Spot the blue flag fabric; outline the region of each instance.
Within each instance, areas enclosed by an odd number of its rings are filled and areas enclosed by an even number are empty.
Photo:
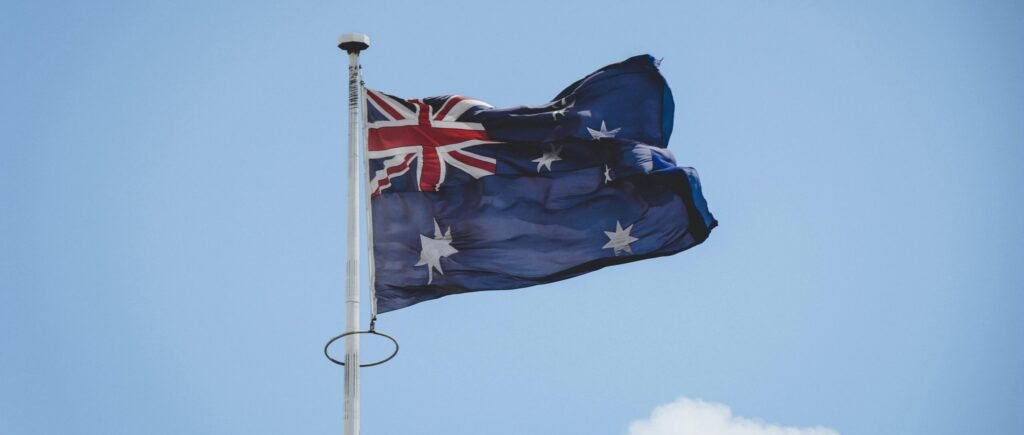
[[[604,67],[571,85],[545,105],[499,109],[473,98],[449,96],[407,100],[367,89],[366,110],[377,311],[383,313],[447,295],[484,290],[511,289],[562,280],[608,266],[677,253],[703,242],[717,223],[707,207],[695,169],[679,167],[667,147],[672,128],[674,102],[652,56],[641,55]]]

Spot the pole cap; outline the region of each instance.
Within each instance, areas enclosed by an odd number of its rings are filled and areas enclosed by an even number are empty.
[[[343,50],[347,51],[349,53],[357,53],[369,47],[370,39],[368,35],[360,33],[347,33],[339,36],[338,39],[338,47]]]

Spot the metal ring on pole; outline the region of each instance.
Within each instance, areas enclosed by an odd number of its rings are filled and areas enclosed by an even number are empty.
[[[396,339],[386,334],[370,329],[371,330],[357,331],[352,331],[341,334],[332,338],[325,344],[324,351],[325,356],[332,362],[345,367],[345,362],[334,359],[328,352],[329,347],[336,341],[349,335],[364,334],[369,334],[381,336],[391,341],[394,345],[394,351],[389,356],[382,360],[376,362],[365,364],[360,364],[359,367],[370,367],[386,363],[395,357],[399,351],[399,344]]]

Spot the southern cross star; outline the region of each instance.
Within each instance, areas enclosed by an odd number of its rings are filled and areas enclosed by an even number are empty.
[[[566,117],[566,110],[574,107],[575,101],[570,102],[566,107],[565,103],[564,97],[560,103],[564,106],[560,109],[551,112],[554,120],[560,115],[564,118]]]
[[[610,166],[606,164],[605,166],[604,175],[605,178],[604,183],[607,184],[613,181],[612,172]]]
[[[616,223],[616,229],[614,232],[604,231],[609,240],[601,249],[613,249],[616,256],[618,256],[624,251],[631,255],[633,254],[630,245],[632,243],[639,240],[639,239],[630,235],[633,224],[624,229],[622,228],[621,224],[618,220]]]
[[[442,233],[436,219],[434,219],[434,237],[430,238],[424,235],[420,235],[421,247],[420,261],[414,266],[428,265],[428,284],[432,284],[432,273],[434,269],[443,275],[444,273],[440,263],[440,258],[449,256],[458,252],[457,250],[450,245],[453,240],[451,234],[451,227],[449,226],[446,232]]]
[[[542,156],[536,159],[532,160],[532,162],[537,162],[537,172],[540,173],[542,168],[546,168],[551,172],[551,165],[553,162],[562,160],[559,154],[562,150],[562,146],[551,145],[551,151],[544,151]]]
[[[617,133],[622,129],[620,128],[616,128],[609,131],[606,126],[605,121],[602,121],[600,130],[595,130],[588,127],[587,130],[592,135],[592,139],[595,140],[606,138],[614,138]]]

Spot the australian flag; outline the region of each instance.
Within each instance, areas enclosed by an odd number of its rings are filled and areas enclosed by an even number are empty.
[[[371,198],[375,288],[378,312],[387,312],[447,295],[483,290],[519,288],[566,279],[608,266],[677,253],[703,242],[717,223],[707,207],[695,169],[678,166],[667,147],[673,124],[674,101],[653,57],[644,54],[604,67],[569,86],[546,105],[496,108],[480,100],[457,95],[407,100],[367,88],[365,104]]]

